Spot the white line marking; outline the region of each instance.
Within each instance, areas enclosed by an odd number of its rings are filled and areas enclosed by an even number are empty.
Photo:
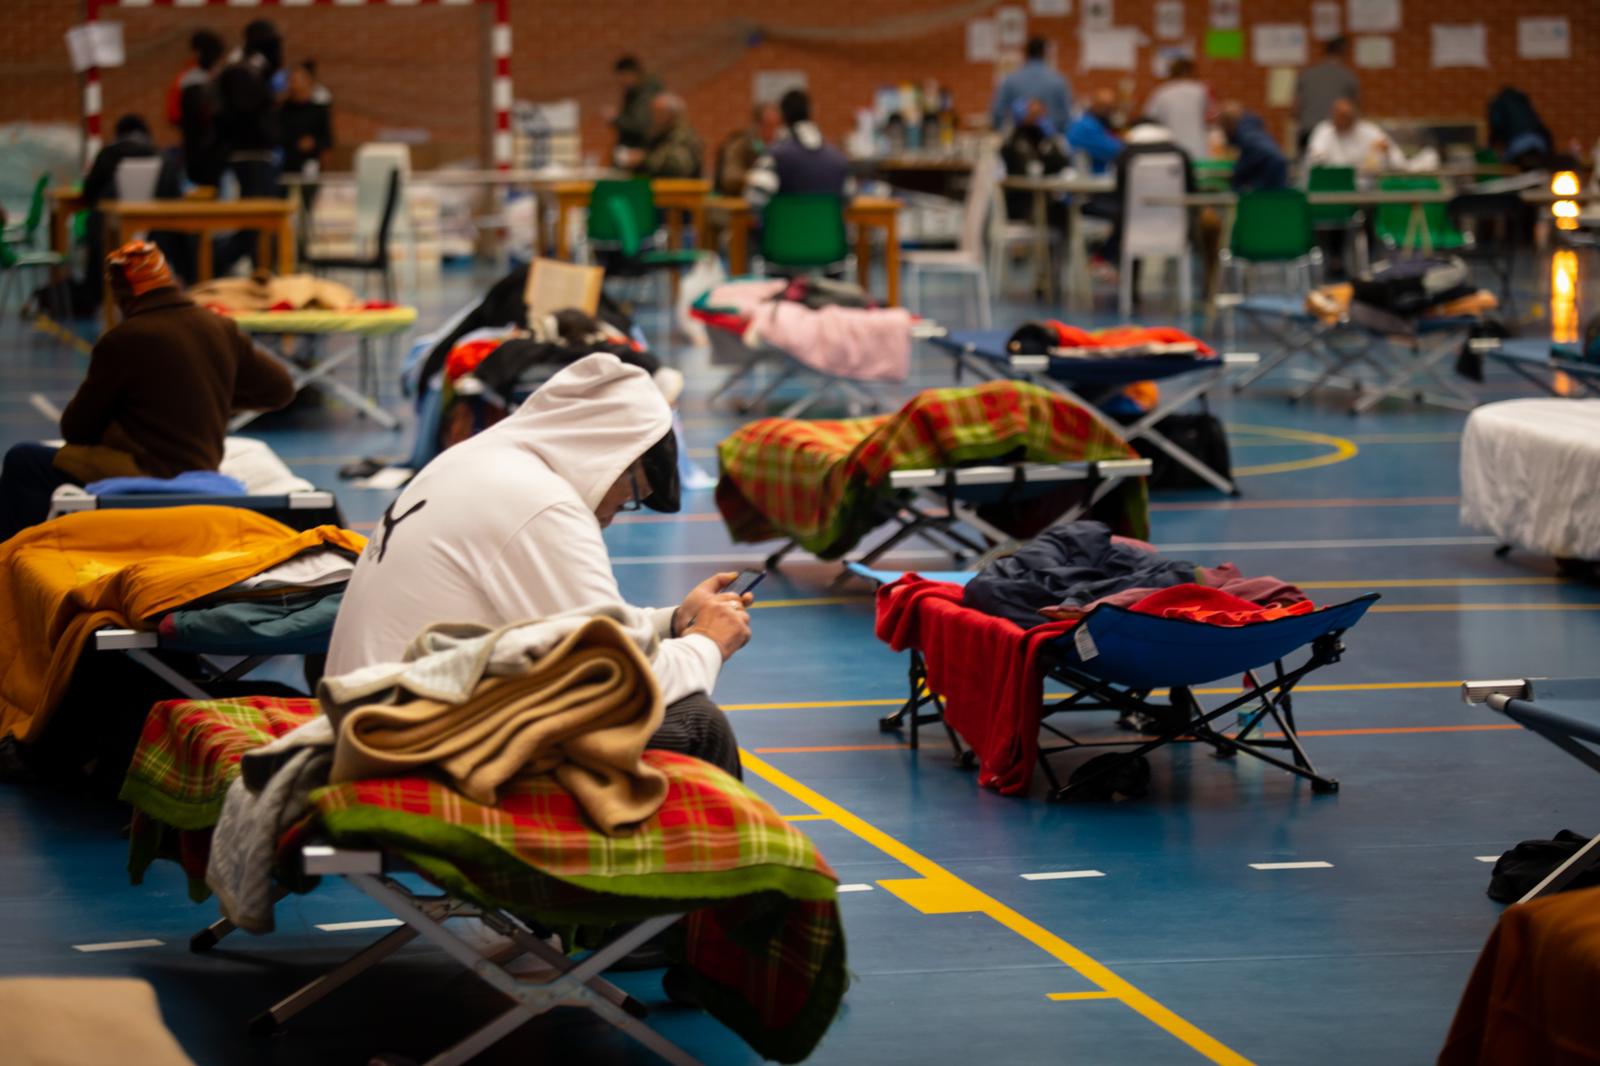
[[[874,886],[870,884],[860,883],[852,883],[850,884],[841,884],[837,886],[837,893],[873,891]]]
[[[320,924],[315,927],[321,931],[336,932],[362,930],[395,927],[405,924],[400,920],[394,918]]]
[[[163,941],[156,939],[139,939],[126,941],[73,945],[76,951],[88,953],[123,950],[163,946]]]
[[[42,393],[36,392],[31,394],[28,401],[31,407],[42,416],[53,423],[59,423],[61,416],[61,409]]]
[[[1501,856],[1495,855],[1490,855],[1486,856],[1475,856],[1476,861],[1484,863],[1493,863],[1498,861]]]
[[[1101,871],[1090,869],[1080,870],[1028,873],[1020,875],[1022,879],[1030,881],[1043,881],[1065,879],[1094,878],[1107,876]]]
[[[1324,869],[1333,867],[1332,863],[1324,861],[1305,861],[1298,862],[1256,863],[1249,864],[1252,869],[1265,871],[1278,870],[1305,869]]]

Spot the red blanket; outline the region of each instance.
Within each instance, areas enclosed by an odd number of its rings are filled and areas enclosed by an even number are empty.
[[[1027,792],[1037,760],[1039,724],[1042,718],[1044,670],[1038,656],[1041,648],[1076,625],[1077,619],[1050,622],[1025,630],[1012,622],[963,606],[963,586],[908,575],[878,590],[875,634],[897,651],[917,648],[925,658],[928,688],[943,697],[946,723],[973,749],[979,761],[979,784],[1009,795]],[[1263,607],[1218,590],[1196,585],[1180,585],[1157,591],[1128,609],[1138,612],[1232,627],[1313,611],[1309,600],[1286,607]]]

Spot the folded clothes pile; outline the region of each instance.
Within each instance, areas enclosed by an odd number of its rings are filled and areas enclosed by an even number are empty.
[[[878,308],[855,287],[822,279],[798,278],[791,281],[760,279],[733,280],[706,291],[694,304],[694,316],[708,326],[740,334],[748,347],[768,346],[780,349],[814,370],[860,381],[904,381],[909,371],[912,314],[901,308]]]
[[[1314,607],[1299,588],[1273,577],[1246,577],[1231,563],[1210,567],[1164,556],[1144,542],[1116,536],[1102,522],[1079,521],[1052,527],[1010,555],[993,561],[965,587],[964,604],[988,614],[1005,618],[1027,630],[1046,621],[1073,621],[1104,604],[1148,613],[1220,624],[1242,624],[1311,611]]]
[[[347,286],[310,275],[294,275],[276,276],[266,272],[259,272],[249,277],[217,278],[197,284],[189,290],[190,297],[198,304],[223,312],[248,312],[318,310],[334,311],[387,309],[396,306],[391,302],[364,300]]]
[[[354,570],[355,553],[339,547],[319,546],[160,617],[157,629],[169,650],[219,654],[316,654],[325,652],[346,586]]]

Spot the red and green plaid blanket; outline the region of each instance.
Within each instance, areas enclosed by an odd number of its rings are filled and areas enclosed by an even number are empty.
[[[318,833],[339,845],[383,847],[459,898],[557,923],[608,925],[662,914],[688,913],[675,929],[676,944],[707,1009],[768,1058],[794,1063],[809,1054],[836,1014],[847,981],[835,875],[808,839],[756,794],[711,764],[675,753],[647,751],[644,758],[669,777],[668,797],[656,815],[632,835],[610,838],[590,827],[571,797],[547,775],[514,783],[502,790],[495,807],[480,806],[427,777],[369,780],[327,787],[312,794]],[[175,850],[191,872],[204,870],[202,838],[216,822],[227,787],[239,773],[239,756],[316,714],[314,700],[167,701],[153,708],[121,794],[137,810],[132,869],[136,881],[155,853],[148,838],[166,826],[182,828]]]
[[[824,558],[839,558],[882,521],[889,474],[896,470],[949,467],[994,461],[1067,462],[1136,457],[1129,445],[1080,406],[1049,390],[1023,382],[997,381],[976,386],[924,390],[894,414],[849,420],[815,421],[769,418],[745,425],[719,444],[720,476],[715,497],[728,530],[736,542],[756,542],[784,535]],[[1119,532],[1143,538],[1149,534],[1144,482],[1135,480],[1116,491],[1115,511],[1105,516]]]

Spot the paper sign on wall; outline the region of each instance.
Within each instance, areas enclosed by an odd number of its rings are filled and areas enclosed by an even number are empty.
[[[1285,23],[1255,23],[1251,29],[1253,62],[1263,66],[1303,66],[1307,63],[1308,49],[1306,28],[1303,24]]]
[[[1131,71],[1136,69],[1139,40],[1139,32],[1136,28],[1083,29],[1080,39],[1080,67],[1084,70],[1116,70]]]
[[[1114,25],[1114,13],[1113,0],[1084,0],[1082,19],[1082,28],[1088,30],[1105,30],[1112,29]]]
[[[1396,32],[1400,27],[1401,21],[1400,0],[1348,0],[1347,26],[1351,32],[1384,33]]]
[[[1266,92],[1266,103],[1268,107],[1281,108],[1289,107],[1294,101],[1297,78],[1297,70],[1291,67],[1274,67],[1267,71]]]
[[[1313,38],[1320,41],[1332,40],[1342,34],[1342,21],[1340,5],[1336,0],[1315,0],[1311,6],[1311,25]]]
[[[966,38],[965,49],[967,62],[992,62],[998,57],[998,30],[995,20],[990,18],[970,19],[966,25]]]
[[[1570,59],[1570,31],[1567,17],[1540,17],[1536,18],[1518,18],[1518,58],[1543,59]]]
[[[1472,67],[1483,68],[1488,67],[1486,44],[1486,29],[1484,23],[1447,24],[1438,23],[1431,25],[1432,49],[1432,68]]]
[[[1019,6],[1005,6],[996,9],[994,18],[998,34],[998,44],[1002,48],[1023,46],[1027,35],[1027,14],[1025,9]]]
[[[1241,23],[1241,5],[1240,0],[1210,0],[1209,7],[1209,27],[1216,29],[1237,29]]]
[[[1206,30],[1203,42],[1203,50],[1206,57],[1211,59],[1230,60],[1242,59],[1244,54],[1244,33],[1236,29],[1213,29]]]
[[[74,72],[81,72],[94,67],[118,67],[125,63],[123,28],[121,22],[97,21],[72,27],[64,34]]]
[[[1071,14],[1071,0],[1029,0],[1028,10],[1031,15],[1037,17],[1065,17]]]
[[[1353,48],[1353,57],[1355,66],[1372,69],[1391,68],[1395,65],[1394,39],[1387,36],[1362,36],[1354,39]]]
[[[1182,38],[1184,32],[1185,12],[1182,0],[1157,0],[1154,6],[1154,25],[1156,38],[1164,40],[1174,40]]]

